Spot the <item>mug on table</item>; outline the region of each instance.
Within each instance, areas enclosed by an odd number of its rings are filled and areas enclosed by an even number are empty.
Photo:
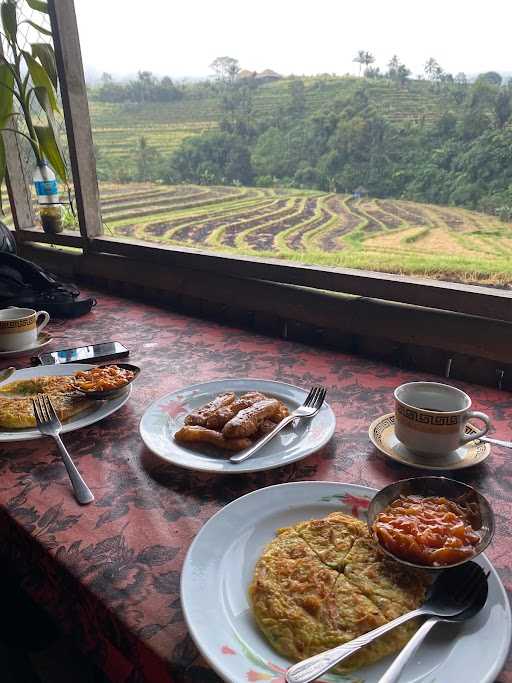
[[[437,455],[448,454],[467,442],[477,439],[485,435],[491,426],[490,419],[485,413],[471,410],[471,399],[465,392],[449,385],[433,382],[411,382],[402,385],[395,389],[395,434],[399,441],[412,451],[422,454]],[[482,420],[485,426],[477,433],[465,434],[465,428],[467,423],[470,418]]]
[[[40,333],[48,323],[50,319],[49,315],[45,310],[38,311],[28,308],[9,307],[5,309],[0,309],[0,351],[16,351],[25,349],[29,349],[35,345]]]

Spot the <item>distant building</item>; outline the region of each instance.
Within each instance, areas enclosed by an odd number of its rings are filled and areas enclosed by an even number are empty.
[[[266,69],[254,77],[258,80],[270,81],[281,80],[282,76],[276,72],[270,69]]]
[[[240,79],[244,79],[255,78],[257,74],[257,72],[255,71],[251,71],[246,69],[242,69],[238,74],[238,78]]]
[[[259,73],[255,71],[251,71],[246,69],[242,69],[238,74],[238,79],[253,79],[259,82],[269,82],[279,80],[283,78],[280,74],[270,69],[267,69]]]
[[[366,196],[368,196],[369,193],[367,189],[363,186],[359,186],[353,191],[352,196],[355,198],[360,198]]]

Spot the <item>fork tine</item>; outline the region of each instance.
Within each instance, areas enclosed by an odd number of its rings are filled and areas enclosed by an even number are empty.
[[[44,400],[44,394],[38,394],[37,397],[38,405],[40,412],[42,420],[42,422],[48,422],[50,419],[46,411],[46,406]]]
[[[38,403],[37,403],[36,399],[32,398],[31,400],[33,409],[34,417],[35,417],[37,426],[39,426],[40,425],[42,421],[40,416]]]
[[[322,405],[325,399],[326,393],[326,389],[323,387],[319,387],[319,393],[317,397],[315,407],[319,409]]]
[[[314,393],[315,387],[313,387],[309,392],[303,404],[305,406],[309,406],[310,404]]]
[[[45,405],[49,419],[56,419],[57,417],[53,406],[51,402],[50,397],[46,394],[44,394],[44,399]]]

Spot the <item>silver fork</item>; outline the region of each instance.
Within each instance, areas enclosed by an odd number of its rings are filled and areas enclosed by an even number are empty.
[[[245,461],[266,444],[289,423],[298,418],[311,418],[319,412],[325,399],[326,393],[326,389],[321,386],[315,386],[310,391],[303,404],[277,424],[276,427],[254,445],[238,454],[231,456],[229,460],[233,463],[239,463]]]
[[[474,562],[468,562],[460,566],[443,571],[434,584],[427,600],[418,608],[402,615],[383,625],[344,644],[308,658],[290,667],[285,674],[286,683],[310,683],[364,646],[410,619],[421,616],[432,617],[450,618],[459,615],[474,602],[476,592],[481,590],[481,584],[488,581],[482,568]]]
[[[56,414],[48,394],[38,394],[36,398],[32,400],[33,409],[38,429],[41,434],[52,437],[56,443],[72,484],[76,500],[81,504],[86,504],[90,503],[94,500],[94,496],[79,473],[70,456],[59,435],[62,426]]]

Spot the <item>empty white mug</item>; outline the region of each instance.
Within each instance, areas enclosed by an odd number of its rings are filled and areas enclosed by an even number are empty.
[[[0,309],[0,351],[16,351],[26,349],[28,350],[36,345],[37,340],[40,333],[48,323],[50,319],[49,315],[45,310],[37,311],[27,308],[10,307],[5,309]]]

